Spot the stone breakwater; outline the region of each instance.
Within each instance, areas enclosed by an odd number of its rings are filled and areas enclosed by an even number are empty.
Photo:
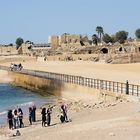
[[[78,100],[90,100],[88,99],[94,100],[98,100],[98,98],[102,98],[105,100],[109,100],[113,97],[114,99],[119,98],[121,98],[119,94],[111,93],[88,87],[85,87],[80,85],[69,83],[62,82],[54,79],[48,79],[36,77],[28,75],[17,73],[9,72],[9,75],[12,80],[13,80],[12,84],[37,92],[38,92],[42,95],[52,95],[57,96],[62,98]]]

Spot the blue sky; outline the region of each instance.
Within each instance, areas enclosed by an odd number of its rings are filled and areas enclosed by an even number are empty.
[[[57,35],[65,33],[79,34],[86,35],[90,36],[95,33],[95,28],[99,25],[103,27],[105,33],[113,34],[120,30],[125,30],[129,32],[129,36],[134,37],[134,33],[137,28],[140,28],[140,11],[139,13],[140,0],[0,0],[0,44],[4,44],[15,43],[16,37],[22,37],[25,41],[30,40],[36,43],[42,43],[47,42],[49,35]]]

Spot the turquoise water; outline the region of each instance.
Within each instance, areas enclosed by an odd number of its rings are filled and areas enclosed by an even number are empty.
[[[0,84],[0,124],[6,123],[7,117],[7,111],[10,109],[14,109],[19,107],[23,109],[24,114],[27,114],[28,110],[28,108],[34,105],[36,105],[38,107],[45,103],[46,103],[48,98],[43,96],[42,98],[42,96],[38,94],[21,88],[9,85],[10,84]]]

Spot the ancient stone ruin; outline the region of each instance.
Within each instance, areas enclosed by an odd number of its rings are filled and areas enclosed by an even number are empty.
[[[43,61],[53,60],[66,61],[72,61],[79,60],[90,61],[106,63],[131,63],[140,62],[140,40],[127,40],[123,45],[119,43],[118,42],[113,44],[109,43],[110,44],[104,44],[106,43],[102,42],[98,45],[97,46],[93,44],[91,38],[90,40],[87,36],[83,36],[74,34],[63,33],[65,34],[63,34],[59,36],[54,35],[48,37],[48,43],[44,44],[36,44],[24,43],[17,49],[19,50],[14,49],[17,47],[13,47],[7,46],[6,49],[2,47],[1,51],[2,53],[5,49],[6,50],[10,52],[9,54],[14,54],[15,52],[18,54],[26,55],[30,56],[41,57]]]

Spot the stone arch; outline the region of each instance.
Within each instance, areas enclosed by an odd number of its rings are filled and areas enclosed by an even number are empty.
[[[29,50],[33,47],[31,46],[32,45],[28,46],[28,50]]]
[[[89,49],[88,54],[91,54],[93,52],[90,50]]]
[[[119,49],[119,52],[122,52],[123,50],[123,48],[121,46]]]
[[[80,41],[81,46],[85,46],[84,42],[82,41]]]
[[[101,53],[106,54],[108,53],[108,48],[102,48],[100,51]]]
[[[138,47],[138,51],[140,52],[140,47]]]

